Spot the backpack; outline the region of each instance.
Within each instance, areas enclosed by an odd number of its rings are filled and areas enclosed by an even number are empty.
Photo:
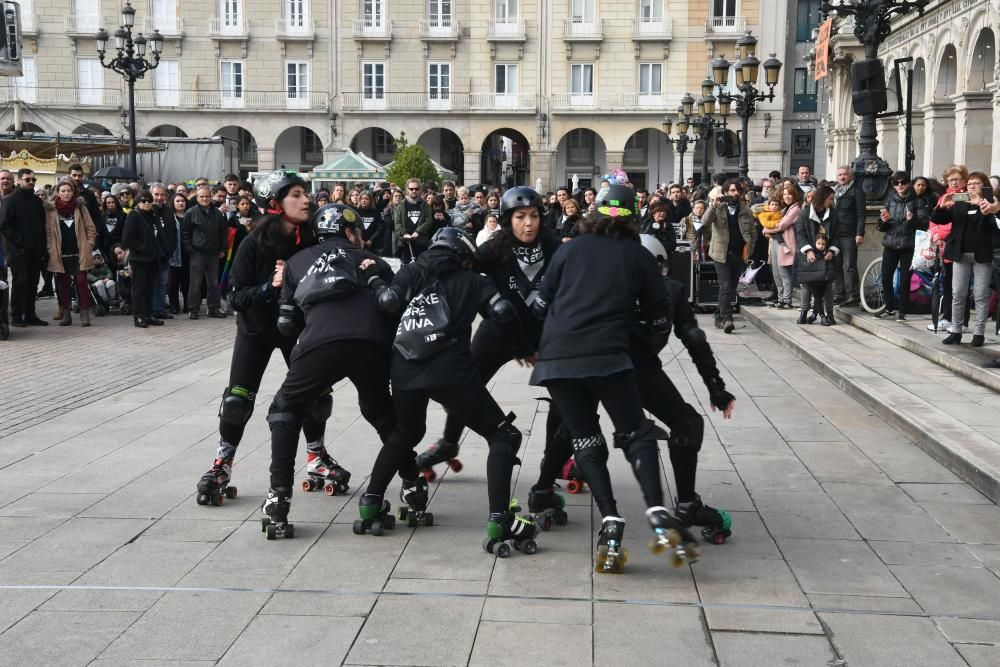
[[[318,303],[338,299],[355,291],[359,285],[356,267],[348,254],[341,248],[333,248],[316,259],[296,287],[294,297],[295,304],[300,308]]]
[[[450,321],[450,308],[439,281],[434,280],[413,297],[401,317],[393,344],[396,350],[408,361],[421,361],[429,359],[456,342],[448,332]]]

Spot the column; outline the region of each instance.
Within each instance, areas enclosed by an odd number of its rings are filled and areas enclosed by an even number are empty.
[[[924,118],[924,150],[923,167],[926,174],[940,175],[947,166],[954,160],[955,150],[955,112],[954,105],[949,102],[931,102],[923,106]]]
[[[955,103],[955,136],[954,163],[967,165],[970,170],[981,170],[991,163],[992,155],[992,120],[993,110],[991,93],[986,91],[960,93],[952,98]]]
[[[914,108],[912,120],[912,141],[914,149],[914,157],[912,165],[912,172],[911,176],[915,176],[919,175],[930,176],[925,167],[923,146],[925,139],[924,114]]]
[[[889,163],[890,168],[894,171],[902,170],[906,162],[901,159],[899,153],[900,147],[904,142],[899,133],[899,123],[897,118],[877,119],[876,124],[879,142],[878,154]]]
[[[603,171],[597,176],[600,177],[604,174],[610,174],[617,168],[623,168],[624,151],[614,151],[606,150],[605,152],[604,165],[602,165]]]
[[[464,185],[471,185],[481,182],[481,151],[463,151],[464,158],[463,163],[464,168],[463,181]]]
[[[275,153],[275,149],[265,149],[258,146],[257,155],[257,170],[261,172],[269,172],[275,169],[275,165],[274,161]]]
[[[536,179],[541,178],[541,192],[554,191],[557,186],[562,184],[554,181],[555,155],[554,151],[548,150],[529,150],[529,185],[534,187]]]

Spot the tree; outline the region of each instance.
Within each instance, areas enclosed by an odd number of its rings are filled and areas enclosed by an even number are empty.
[[[418,145],[409,145],[405,136],[405,132],[401,132],[400,136],[395,139],[395,149],[393,161],[386,175],[388,181],[402,187],[409,178],[418,178],[422,183],[433,182],[440,184],[440,177],[424,148]]]

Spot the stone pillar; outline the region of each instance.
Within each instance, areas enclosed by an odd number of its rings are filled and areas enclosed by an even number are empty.
[[[992,126],[993,119],[992,94],[986,91],[960,93],[952,98],[955,103],[955,146],[954,163],[967,165],[970,170],[983,170],[991,162]]]
[[[912,120],[912,140],[914,148],[914,157],[911,177],[920,175],[931,176],[925,168],[924,153],[923,147],[925,139],[924,117],[922,112],[914,110]],[[899,130],[902,134],[903,129]]]
[[[899,133],[899,126],[898,119],[894,118],[876,120],[876,124],[880,145],[879,143],[878,154],[886,160],[893,171],[902,170],[905,163],[900,158],[900,145],[904,143],[903,139]]]
[[[464,151],[463,156],[464,157],[463,164],[464,168],[463,181],[464,185],[471,185],[481,182],[481,151]]]
[[[992,125],[991,130],[995,138],[1000,125],[1000,88],[994,94],[992,100]],[[994,174],[1000,173],[1000,142],[991,139],[992,151],[991,168],[989,173]]]
[[[554,191],[557,186],[562,184],[554,182],[555,156],[554,151],[548,150],[529,150],[529,159],[530,169],[528,181],[530,185],[534,186],[536,179],[540,178],[542,185],[541,192]]]
[[[258,146],[257,155],[257,170],[261,172],[267,172],[272,171],[275,167],[274,159],[275,157],[275,149],[265,149]]]
[[[940,175],[947,166],[954,160],[955,152],[955,108],[952,103],[936,101],[923,106],[924,120],[924,142],[923,169],[926,174]]]
[[[614,151],[606,150],[605,153],[604,163],[602,166],[603,171],[598,176],[599,179],[604,174],[610,174],[617,168],[623,168],[624,151]]]

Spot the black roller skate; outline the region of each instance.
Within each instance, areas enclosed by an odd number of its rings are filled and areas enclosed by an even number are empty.
[[[686,527],[697,526],[702,526],[701,534],[703,538],[721,546],[731,534],[732,520],[730,514],[724,510],[720,510],[703,504],[700,497],[696,495],[695,500],[683,503],[675,502],[675,515],[678,521]]]
[[[507,558],[511,552],[511,542],[514,548],[530,556],[537,552],[537,545],[534,540],[537,530],[535,522],[530,518],[516,515],[521,509],[516,501],[512,501],[508,511],[498,515],[491,515],[487,525],[487,537],[484,541],[483,546],[484,550],[491,554],[495,554],[500,558]]]
[[[628,551],[623,545],[623,538],[625,523],[624,518],[613,516],[604,517],[599,535],[595,572],[600,573],[622,573],[628,558]]]
[[[266,539],[273,540],[278,537],[287,538],[294,538],[294,526],[287,521],[290,508],[291,488],[287,487],[271,488],[262,507],[261,529],[266,535]]]
[[[696,562],[700,556],[697,540],[693,536],[678,520],[671,516],[666,508],[661,506],[647,508],[646,515],[654,532],[654,536],[649,545],[651,550],[655,554],[659,554],[669,550],[670,563],[675,568],[683,566],[685,562],[690,563]]]
[[[586,483],[584,477],[575,463],[575,459],[571,457],[564,465],[561,478],[567,481],[567,491],[571,494],[577,494],[585,488]]]
[[[211,469],[204,474],[197,484],[198,495],[196,500],[199,505],[208,505],[221,506],[226,498],[233,499],[237,497],[237,488],[230,485],[232,472],[231,470],[233,459],[216,458]]]
[[[375,536],[382,536],[385,529],[395,529],[395,518],[391,513],[391,505],[380,496],[372,494],[366,494],[361,497],[359,505],[359,511],[361,518],[354,521],[353,526],[353,532],[357,535],[363,535],[366,531]]]
[[[463,467],[461,461],[456,458],[459,451],[459,444],[447,442],[443,439],[438,439],[434,444],[416,457],[416,463],[423,473],[426,480],[431,483],[437,478],[437,474],[432,467],[444,461],[453,472],[460,472]]]
[[[340,466],[329,454],[324,447],[321,451],[308,451],[307,479],[303,480],[301,488],[307,492],[323,489],[328,496],[333,496],[339,493],[345,493],[349,488],[350,472]]]
[[[397,511],[397,516],[400,521],[406,521],[408,527],[427,526],[432,526],[434,521],[433,514],[426,511],[428,500],[428,482],[422,477],[418,477],[415,481],[404,480],[400,493],[400,506]]]
[[[568,521],[568,514],[564,511],[565,501],[561,495],[555,492],[554,487],[544,489],[532,489],[529,494],[528,505],[532,518],[543,531],[549,531],[553,524],[560,526],[566,525]]]

